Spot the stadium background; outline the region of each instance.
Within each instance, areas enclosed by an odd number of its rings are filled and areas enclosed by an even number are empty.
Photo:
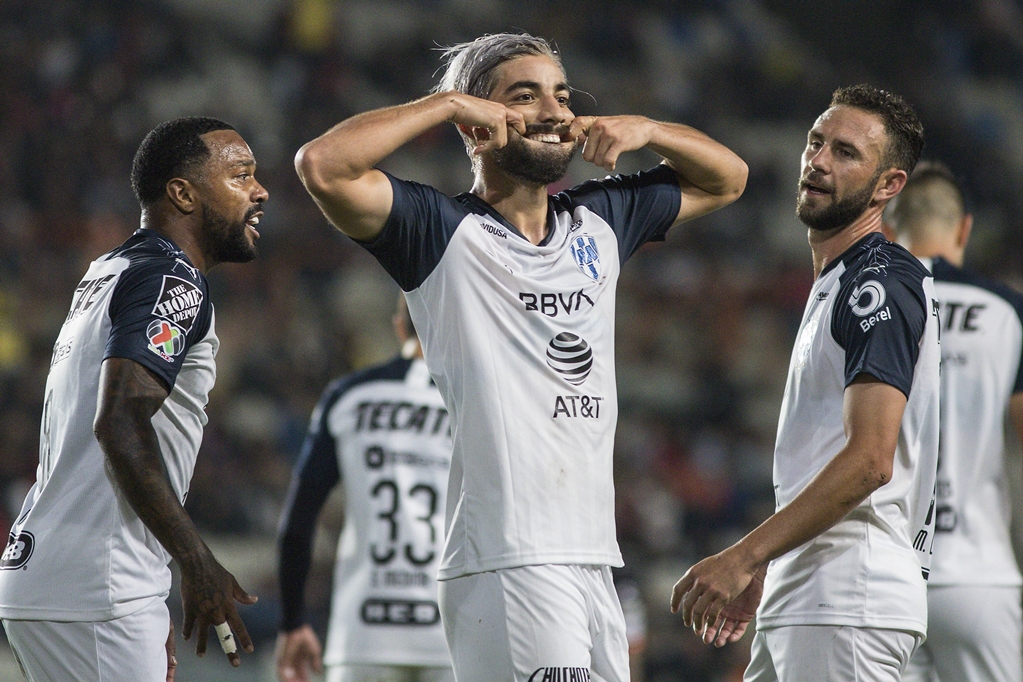
[[[261,602],[242,613],[259,651],[233,672],[218,653],[201,662],[179,641],[180,680],[268,679],[277,617],[274,536],[280,507],[311,408],[328,379],[395,353],[389,319],[397,289],[367,254],[327,225],[297,180],[291,161],[297,147],[351,114],[420,97],[433,85],[440,62],[436,48],[490,32],[522,29],[557,41],[573,87],[575,113],[635,113],[693,124],[734,149],[751,167],[747,192],[736,204],[671,232],[667,244],[646,247],[625,267],[620,285],[617,356],[621,418],[616,446],[617,514],[628,579],[638,586],[647,610],[646,680],[694,682],[740,679],[749,643],[715,651],[702,646],[666,610],[671,585],[690,563],[731,543],[772,511],[771,452],[791,342],[813,277],[805,229],[793,218],[798,162],[808,129],[836,86],[864,81],[899,92],[917,106],[928,133],[925,157],[944,159],[965,182],[977,225],[967,262],[1017,288],[1023,282],[1023,9],[1012,0],[723,0],[702,2],[446,0],[0,0],[0,530],[7,529],[35,475],[41,397],[52,346],[75,287],[89,261],[121,242],[139,223],[128,180],[131,158],[144,132],[167,118],[198,113],[221,117],[240,129],[259,160],[258,177],[270,192],[256,264],[220,266],[210,276],[222,344],[206,433],[187,507],[220,559]],[[382,164],[391,171],[455,194],[470,187],[469,165],[454,129],[444,126],[417,140]],[[317,544],[318,568],[308,591],[314,625],[324,628],[332,541],[340,522],[336,498]],[[642,152],[621,160],[620,171],[638,170],[657,160]],[[603,173],[576,160],[564,185]],[[8,654],[0,656],[0,679],[19,679]]]

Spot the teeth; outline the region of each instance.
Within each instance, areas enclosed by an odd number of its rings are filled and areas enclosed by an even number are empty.
[[[533,140],[542,142],[547,143],[560,143],[561,139],[559,135],[551,133],[552,134],[535,134],[528,136]]]
[[[253,226],[257,225],[259,222],[259,217],[257,216],[253,216],[246,222],[249,224]]]

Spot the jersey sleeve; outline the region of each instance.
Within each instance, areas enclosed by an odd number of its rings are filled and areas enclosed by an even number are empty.
[[[213,316],[205,279],[195,271],[182,269],[177,262],[164,259],[134,263],[124,271],[115,286],[108,311],[111,322],[111,331],[105,348],[104,359],[117,357],[134,360],[151,370],[172,388],[189,349],[207,334]]]
[[[340,479],[341,474],[337,459],[335,442],[327,426],[327,417],[337,398],[336,385],[328,388],[312,415],[310,426],[295,467],[282,515],[280,527],[278,575],[282,609],[280,627],[281,631],[291,631],[303,625],[304,589],[311,563],[313,541],[317,518],[330,492]]]
[[[602,180],[589,181],[564,192],[572,203],[585,206],[605,220],[615,233],[618,240],[620,261],[623,263],[643,245],[650,241],[663,241],[668,230],[677,218],[681,207],[681,191],[676,173],[664,163],[653,168],[636,174],[610,176]]]
[[[429,186],[401,180],[385,172],[391,183],[393,195],[391,212],[380,234],[371,242],[362,244],[379,262],[404,291],[410,291],[420,286],[437,265],[461,220],[465,217],[466,212],[457,201]]]
[[[914,280],[912,273],[902,273],[895,267],[880,271],[865,270],[840,288],[832,320],[832,336],[845,349],[845,382],[847,387],[859,373],[865,373],[902,391],[908,398],[912,384],[921,341],[928,315],[928,305],[921,281]]]

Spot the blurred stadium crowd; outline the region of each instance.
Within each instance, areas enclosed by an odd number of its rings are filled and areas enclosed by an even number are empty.
[[[217,116],[235,125],[251,144],[259,164],[258,177],[270,193],[255,265],[217,267],[210,276],[221,344],[209,422],[187,505],[205,535],[247,538],[271,557],[279,510],[312,407],[328,379],[396,352],[389,322],[397,289],[368,254],[328,226],[295,177],[291,159],[297,147],[351,114],[425,95],[440,64],[437,48],[490,32],[520,29],[557,41],[573,87],[576,114],[635,113],[693,124],[737,151],[750,164],[749,188],[737,204],[670,233],[667,245],[647,246],[623,269],[618,306],[619,422],[616,470],[619,535],[631,577],[647,605],[646,678],[654,680],[726,680],[745,665],[743,647],[716,652],[697,643],[666,610],[671,584],[688,564],[731,543],[772,510],[771,456],[789,351],[813,276],[804,229],[793,216],[798,163],[807,130],[837,85],[865,82],[897,91],[917,106],[927,130],[926,158],[941,158],[965,180],[977,225],[967,264],[1023,288],[1023,10],[1012,0],[711,0],[705,2],[438,0],[2,0],[0,10],[0,531],[8,528],[35,476],[42,395],[52,347],[75,286],[91,260],[121,242],[138,225],[138,208],[127,182],[132,156],[143,135],[158,122],[189,113]],[[388,159],[385,169],[454,193],[470,188],[469,165],[454,129],[439,129]],[[249,628],[267,645],[275,630],[273,560],[249,568],[257,583],[244,586],[263,598]],[[314,624],[324,623],[328,573],[322,568],[311,595]],[[577,159],[565,185],[602,174]],[[621,163],[625,173],[657,162],[639,153]]]

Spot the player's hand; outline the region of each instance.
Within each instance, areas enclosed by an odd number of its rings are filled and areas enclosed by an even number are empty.
[[[700,562],[689,569],[673,588],[671,600],[671,611],[676,614],[681,607],[684,625],[690,627],[708,643],[713,642],[719,646],[741,637],[762,596],[762,568],[747,566],[742,560],[738,550],[733,547]],[[731,609],[726,611],[727,607],[741,596],[741,600]],[[757,584],[749,588],[756,577]]]
[[[580,116],[573,119],[567,139],[583,141],[582,155],[583,159],[603,168],[609,172],[614,172],[618,158],[622,153],[643,148],[650,142],[657,125],[655,121],[642,116]]]
[[[188,568],[181,567],[181,591],[184,616],[182,633],[185,640],[189,640],[194,630],[196,636],[196,654],[201,657],[205,655],[209,629],[226,622],[230,627],[237,641],[246,653],[253,653],[253,644],[233,602],[249,605],[257,602],[257,597],[247,594],[238,584],[233,575],[223,568],[207,550],[207,555]],[[237,667],[241,663],[238,651],[226,654],[232,666]]]
[[[461,93],[451,92],[444,95],[453,97],[457,108],[450,121],[458,125],[462,132],[476,140],[477,144],[472,153],[476,155],[504,147],[508,143],[509,128],[524,136],[526,132],[526,126],[522,114],[507,107],[503,104],[489,100],[474,97]]]
[[[166,682],[174,682],[177,664],[175,655],[176,651],[176,644],[174,634],[173,620],[171,620],[169,626],[169,634],[165,645],[167,656],[167,669]]]
[[[315,633],[309,625],[304,625],[289,632],[283,632],[278,635],[275,654],[278,682],[308,682],[310,678],[310,670],[317,672],[322,672],[322,651],[320,643]]]

